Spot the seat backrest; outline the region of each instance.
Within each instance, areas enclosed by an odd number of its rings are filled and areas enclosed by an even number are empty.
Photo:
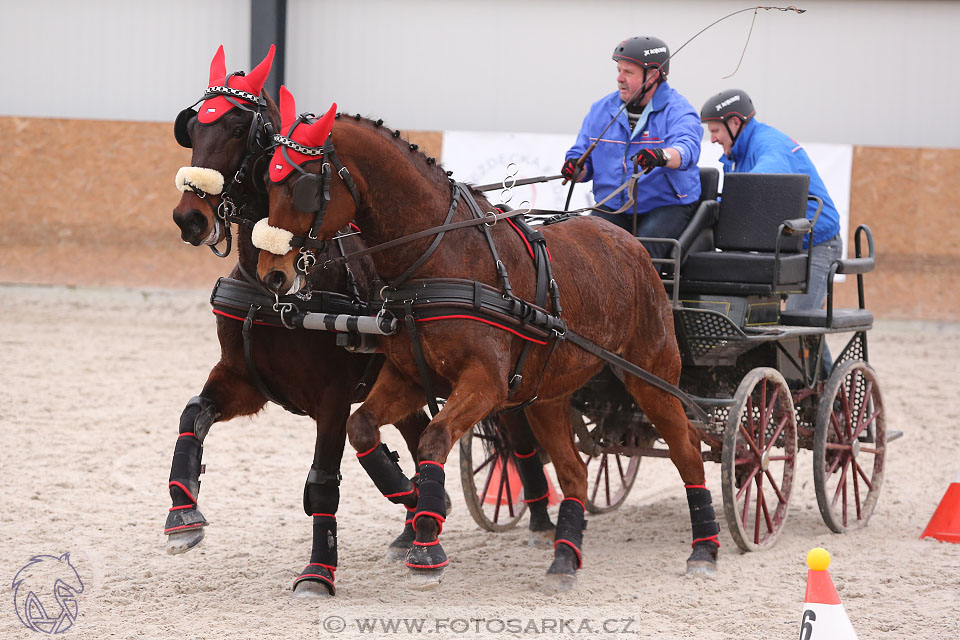
[[[699,167],[701,191],[700,200],[716,200],[718,192],[719,172],[716,168],[710,167]]]
[[[797,219],[806,217],[809,176],[804,174],[725,173],[714,243],[720,250],[775,252],[779,225],[786,220]],[[785,236],[781,243],[781,252],[797,252],[801,250],[803,235]]]

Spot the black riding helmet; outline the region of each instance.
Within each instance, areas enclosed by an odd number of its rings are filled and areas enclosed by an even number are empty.
[[[661,75],[661,79],[665,80],[669,72],[669,50],[665,42],[659,38],[648,36],[636,36],[620,42],[615,48],[611,59],[617,61],[623,60],[637,64],[645,69],[652,68],[657,69]]]
[[[745,91],[737,89],[728,89],[713,96],[704,103],[700,114],[702,122],[722,122],[732,141],[736,141],[745,124],[755,115],[755,109],[751,99]],[[727,121],[732,118],[739,118],[740,126],[737,135],[733,135]]]

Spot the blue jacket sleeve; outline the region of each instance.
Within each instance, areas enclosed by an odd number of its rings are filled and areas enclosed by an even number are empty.
[[[773,149],[767,149],[757,154],[755,163],[749,172],[754,173],[793,173],[791,166],[781,152]]]
[[[672,114],[668,135],[665,138],[664,148],[671,147],[680,150],[681,162],[679,170],[683,170],[698,163],[700,154],[703,129],[698,115],[685,109],[681,113]]]

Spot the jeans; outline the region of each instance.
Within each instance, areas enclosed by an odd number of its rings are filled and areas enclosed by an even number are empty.
[[[656,208],[637,216],[637,237],[666,238],[678,238],[689,222],[695,210],[696,202],[688,205],[670,205]],[[634,217],[632,213],[614,214],[596,211],[591,214],[613,223],[633,234],[633,223]],[[652,258],[663,258],[669,255],[673,245],[666,243],[644,243],[645,247]]]
[[[842,241],[839,234],[832,238],[813,247],[811,251],[811,270],[807,294],[790,294],[785,304],[785,310],[790,311],[818,310],[823,308],[827,293],[827,280],[831,264],[842,257]],[[832,368],[832,357],[825,343],[824,348],[824,363],[826,373]]]

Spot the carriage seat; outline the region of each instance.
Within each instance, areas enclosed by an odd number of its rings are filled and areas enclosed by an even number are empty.
[[[726,175],[715,224],[704,229],[687,228],[684,233],[697,233],[681,266],[681,291],[695,293],[726,293],[740,295],[766,295],[805,291],[807,286],[809,254],[802,250],[803,237],[812,232],[812,223],[806,219],[809,182],[809,176],[802,174],[766,174],[732,173]]]
[[[844,329],[872,327],[873,321],[873,314],[864,308],[864,295],[863,274],[873,271],[875,263],[875,251],[872,233],[868,226],[860,224],[855,232],[855,257],[837,260],[832,263],[828,276],[827,303],[825,309],[794,311],[780,311],[780,323],[786,325]],[[834,309],[834,280],[837,273],[841,274],[856,275],[858,292],[859,308],[841,309]],[[862,241],[865,237],[867,244],[865,256]]]

